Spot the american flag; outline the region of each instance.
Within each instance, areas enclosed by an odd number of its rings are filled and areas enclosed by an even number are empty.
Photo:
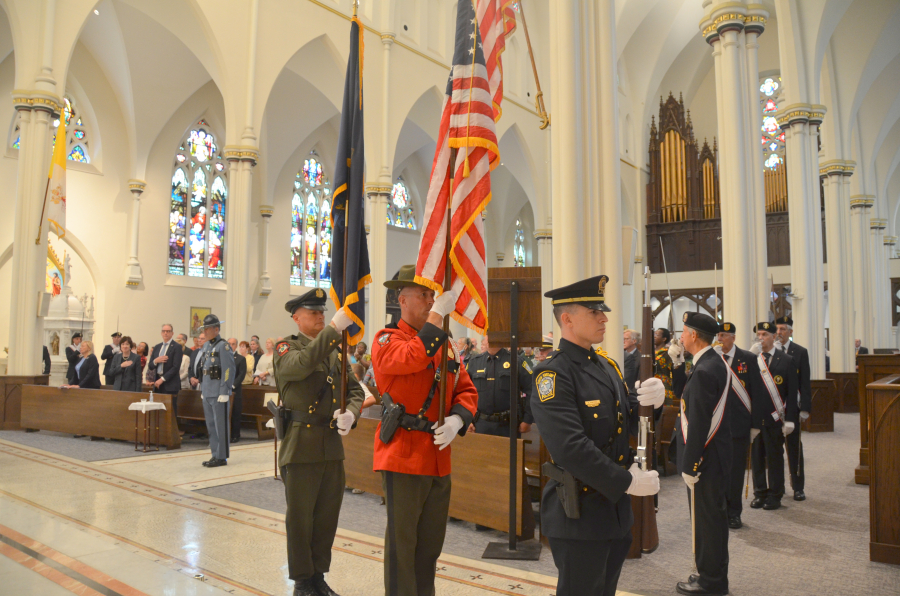
[[[487,73],[493,103],[494,121],[498,121],[502,113],[501,104],[503,96],[503,83],[501,55],[505,49],[505,41],[516,29],[516,11],[513,6],[517,3],[512,0],[477,0],[476,8],[480,32],[483,42]]]
[[[455,164],[450,229],[451,288],[459,295],[453,318],[482,335],[487,329],[487,271],[485,259],[484,232],[481,214],[491,199],[490,173],[499,163],[491,92],[478,23],[471,0],[458,0],[455,50],[443,107],[437,147],[428,191],[423,229],[416,268],[416,281],[441,293],[446,273],[446,216],[450,182],[448,170],[452,147],[459,149]]]

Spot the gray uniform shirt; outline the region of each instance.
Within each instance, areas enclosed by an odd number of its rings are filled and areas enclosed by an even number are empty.
[[[204,398],[211,398],[231,394],[235,382],[236,368],[233,351],[225,340],[218,337],[216,339],[206,342],[201,349],[195,361],[195,369],[192,373],[194,377],[200,380],[199,388]],[[214,362],[219,364],[221,368],[221,375],[219,380],[212,380],[209,375],[209,369]]]

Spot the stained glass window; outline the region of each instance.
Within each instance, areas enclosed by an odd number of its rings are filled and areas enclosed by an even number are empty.
[[[386,219],[388,223],[397,227],[413,230],[417,229],[415,215],[408,189],[403,181],[402,177],[398,177],[397,181],[392,188],[391,197],[391,201],[389,205]]]
[[[201,120],[184,137],[174,156],[174,167],[170,205],[168,272],[173,275],[187,275],[191,277],[224,278],[224,263],[226,220],[226,208],[228,189],[224,162],[207,124]],[[210,166],[210,162],[215,163],[215,170]]]
[[[781,78],[776,76],[760,79],[760,108],[762,113],[761,140],[765,168],[773,170],[784,161],[784,134],[781,130],[774,115],[780,108],[783,92]]]
[[[330,182],[324,174],[324,170],[317,154],[314,150],[304,162],[293,183],[291,240],[291,268],[290,285],[329,288],[331,284],[331,250],[333,234],[331,214],[331,195]]]
[[[517,218],[516,223],[516,228],[514,242],[514,267],[525,267],[524,231],[522,227],[521,220]]]

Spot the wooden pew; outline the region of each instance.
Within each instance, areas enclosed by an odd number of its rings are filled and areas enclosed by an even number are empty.
[[[900,373],[868,383],[866,390],[867,395],[866,402],[870,427],[868,447],[870,490],[870,561],[900,565],[900,510],[897,506],[897,496],[900,491],[900,409]]]
[[[830,372],[826,374],[826,378],[834,380],[836,385],[833,403],[835,413],[852,413],[859,412],[859,397],[858,376],[857,372],[844,373]]]
[[[828,379],[823,380],[811,380],[812,400],[812,409],[810,413],[810,417],[805,421],[801,423],[801,428],[803,432],[834,432],[834,407],[833,405],[835,389],[835,381]]]
[[[265,427],[266,422],[273,417],[263,402],[265,393],[275,393],[275,387],[254,387],[248,391],[248,386],[244,386],[242,394],[242,418],[246,418],[255,422],[257,432],[259,440],[268,440],[274,438],[274,431]],[[179,419],[198,421],[205,421],[200,391],[183,389],[178,393]],[[229,413],[234,406],[234,395],[232,394],[229,407]]]
[[[509,439],[472,433],[456,439],[452,444],[452,489],[449,516],[496,529],[504,532],[508,532]],[[383,496],[381,474],[373,471],[373,458],[375,434],[378,420],[360,418],[357,427],[344,438],[346,485],[370,493]],[[534,537],[535,522],[526,485],[523,440],[519,439],[517,468],[520,481],[517,497],[516,533],[523,539],[530,539]]]
[[[874,381],[900,372],[900,355],[892,354],[888,355],[872,354],[870,355],[857,355],[858,377],[858,393],[860,401],[860,429],[861,443],[859,458],[859,464],[855,470],[855,483],[860,484],[869,484],[869,435],[870,423],[868,416],[866,386]]]
[[[40,375],[20,376],[9,375],[0,377],[0,430],[20,430],[25,427],[20,424],[22,389],[25,385],[38,385],[47,386],[49,382],[49,375]]]
[[[27,428],[132,441],[135,437],[135,412],[127,410],[130,404],[147,396],[143,393],[88,389],[62,389],[55,387],[24,385],[22,392],[22,426]],[[159,414],[159,443],[169,449],[181,448],[181,440],[173,417],[171,395],[154,395],[154,400],[165,404],[167,409]],[[141,441],[144,435],[140,432]],[[142,424],[141,416],[138,423]]]

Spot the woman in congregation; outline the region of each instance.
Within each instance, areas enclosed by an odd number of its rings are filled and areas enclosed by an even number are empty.
[[[79,349],[82,356],[75,368],[72,380],[70,385],[64,385],[63,388],[80,388],[101,389],[101,384],[99,370],[99,364],[97,359],[93,352],[93,343],[90,341],[82,341],[79,345]]]
[[[247,371],[244,379],[238,379],[236,380],[242,384],[253,384],[254,376],[254,371],[256,367],[256,360],[251,348],[251,344],[246,341],[241,341],[239,344],[239,353],[244,356],[247,364]]]
[[[190,355],[184,351],[184,356],[182,360],[179,373],[181,382],[181,389],[191,389],[190,382]],[[178,344],[182,346],[183,352],[187,346],[185,340],[178,336],[175,340]]]
[[[266,353],[260,357],[256,367],[255,377],[255,383],[259,385],[268,386],[276,386],[274,374],[274,365],[273,361],[274,355],[275,342],[273,338],[266,339]]]
[[[140,392],[142,388],[142,384],[140,370],[140,357],[133,351],[134,345],[132,339],[128,336],[121,337],[120,346],[121,352],[115,355],[110,366],[109,377],[113,379],[113,386],[116,391],[121,391]]]

